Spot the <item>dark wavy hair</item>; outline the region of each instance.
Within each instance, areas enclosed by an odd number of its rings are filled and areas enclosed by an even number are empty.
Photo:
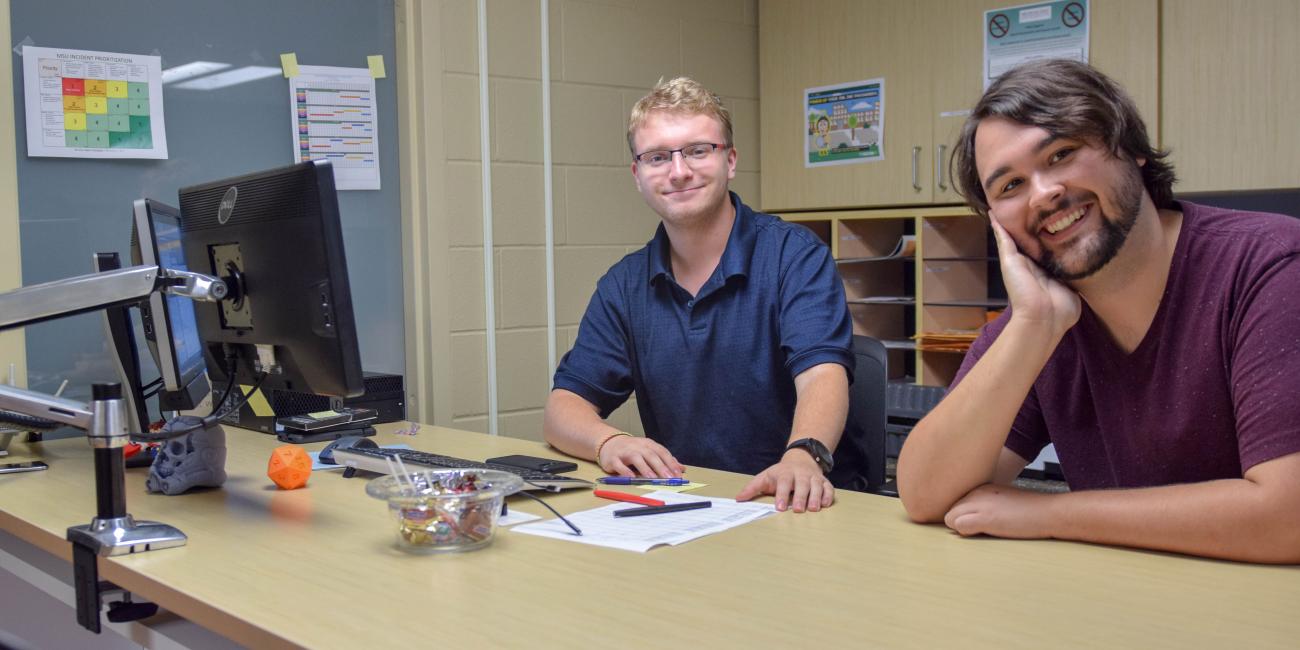
[[[1029,62],[1003,74],[987,89],[963,125],[952,159],[959,191],[973,209],[986,217],[990,208],[975,163],[975,135],[981,121],[991,117],[1001,117],[1020,124],[1039,127],[1055,136],[1098,143],[1106,147],[1114,156],[1135,160],[1141,157],[1147,161],[1140,169],[1144,187],[1157,208],[1174,208],[1172,189],[1176,176],[1172,165],[1166,159],[1169,152],[1156,149],[1151,145],[1146,128],[1132,99],[1116,82],[1087,64],[1058,59]]]

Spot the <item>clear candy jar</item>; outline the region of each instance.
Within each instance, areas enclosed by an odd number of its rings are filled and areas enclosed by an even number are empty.
[[[393,475],[377,478],[367,484],[366,491],[369,496],[386,501],[390,512],[397,520],[397,545],[404,550],[419,553],[452,552],[474,550],[489,545],[492,541],[505,497],[521,489],[524,481],[517,475],[501,471],[470,469],[449,469],[432,471],[418,471],[402,476]]]

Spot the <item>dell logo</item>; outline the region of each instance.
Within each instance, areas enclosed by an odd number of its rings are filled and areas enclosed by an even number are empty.
[[[220,224],[225,224],[229,221],[234,209],[238,193],[237,186],[232,185],[226,192],[220,203],[217,217]]]

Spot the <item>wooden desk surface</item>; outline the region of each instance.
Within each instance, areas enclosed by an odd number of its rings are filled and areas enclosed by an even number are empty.
[[[1294,647],[1300,637],[1300,568],[1247,565],[1063,542],[957,538],[943,527],[911,525],[894,499],[840,491],[836,506],[816,514],[785,513],[689,543],[640,554],[512,533],[504,528],[488,549],[457,555],[413,556],[393,547],[394,527],[383,504],[364,495],[365,478],[343,479],[338,472],[316,472],[305,490],[277,491],[264,474],[269,452],[278,444],[271,436],[228,428],[228,481],[225,488],[172,497],[145,494],[145,469],[127,470],[128,510],[134,517],[174,524],[189,536],[188,546],[101,561],[101,576],[250,647],[352,647],[368,641],[387,647],[649,646],[728,647],[1043,647]],[[70,560],[65,528],[88,522],[95,510],[90,449],[84,440],[62,440],[33,445],[13,444],[11,462],[37,456],[52,464],[49,471],[0,476],[0,528]],[[560,456],[536,443],[426,426],[414,437],[392,435],[396,425],[386,425],[377,440],[474,459],[509,453]],[[700,494],[734,497],[746,477],[694,468],[688,476],[709,485]],[[609,503],[577,490],[545,498],[563,513]],[[510,507],[549,516],[538,504],[516,497]],[[594,479],[599,471],[584,462],[576,475]]]

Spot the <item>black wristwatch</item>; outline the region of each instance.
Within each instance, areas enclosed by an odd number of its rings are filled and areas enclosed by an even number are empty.
[[[817,463],[825,475],[832,470],[834,463],[832,454],[826,446],[818,440],[813,438],[804,438],[791,443],[787,446],[786,451],[797,448],[801,448],[807,451]]]

